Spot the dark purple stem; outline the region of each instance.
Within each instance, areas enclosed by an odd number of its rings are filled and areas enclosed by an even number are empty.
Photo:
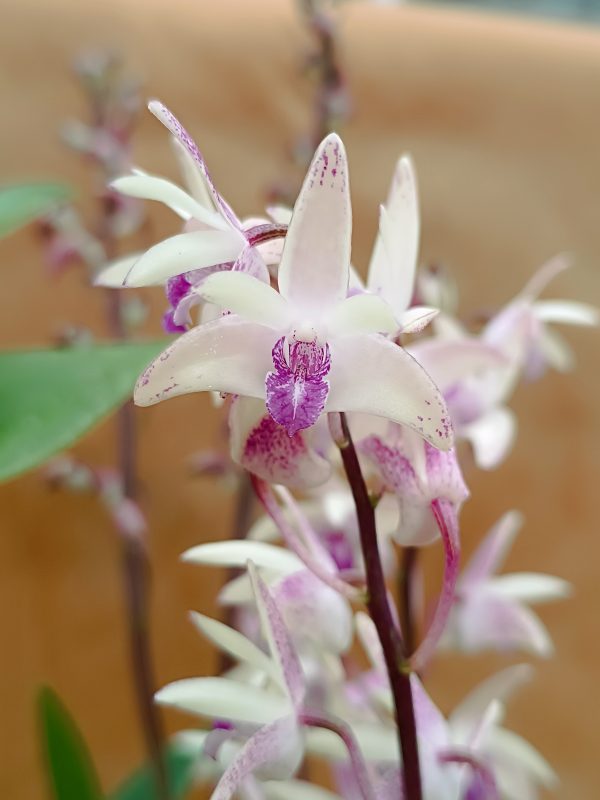
[[[403,766],[404,800],[422,800],[422,791],[414,706],[410,678],[410,669],[404,644],[391,610],[379,551],[374,510],[362,473],[357,455],[344,414],[340,418],[343,438],[336,438],[356,508],[367,582],[367,606],[377,631],[382,647],[395,709],[395,715]]]
[[[443,585],[431,623],[424,638],[410,660],[412,668],[416,671],[421,671],[427,664],[433,654],[446,625],[454,600],[456,583],[458,575],[460,556],[460,543],[458,533],[458,524],[455,509],[451,501],[439,499],[431,502],[431,508],[440,532],[444,548],[445,561]]]
[[[300,722],[305,726],[322,728],[331,731],[340,737],[346,747],[355,777],[357,785],[363,800],[377,800],[374,791],[367,767],[357,742],[349,727],[341,720],[328,716],[324,716],[316,712],[306,711],[300,714]]]

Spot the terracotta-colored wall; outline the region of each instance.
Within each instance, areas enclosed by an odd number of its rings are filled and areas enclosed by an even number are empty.
[[[600,32],[434,10],[376,8],[364,4],[346,7],[341,26],[343,54],[355,103],[355,117],[343,132],[350,158],[355,216],[354,261],[364,268],[376,226],[377,210],[398,152],[411,150],[419,173],[423,214],[422,260],[443,260],[455,271],[462,291],[462,310],[492,306],[509,298],[544,259],[563,249],[575,253],[577,267],[556,281],[554,295],[600,302],[600,147]],[[309,90],[298,74],[298,61],[308,42],[287,1],[266,0],[190,3],[185,0],[105,0],[100,4],[70,0],[3,0],[0,33],[0,94],[2,109],[1,179],[64,175],[85,189],[85,171],[57,142],[60,121],[82,113],[81,99],[69,76],[69,62],[83,45],[115,45],[144,78],[149,96],[159,96],[181,116],[200,142],[220,186],[242,213],[259,209],[265,183],[287,168],[283,149],[308,123]],[[41,680],[55,685],[76,715],[90,743],[106,786],[113,786],[142,756],[129,674],[117,545],[107,520],[91,498],[50,493],[36,473],[1,487],[0,590],[2,661],[0,685],[0,786],[4,796],[19,800],[43,795],[33,720],[33,694]],[[522,424],[519,443],[507,464],[495,473],[468,475],[473,496],[463,512],[463,538],[467,552],[502,511],[516,506],[528,520],[507,567],[560,574],[575,584],[573,600],[541,610],[558,647],[556,659],[540,664],[537,679],[512,708],[508,723],[533,741],[558,769],[564,782],[557,796],[582,799],[598,796],[598,715],[592,712],[598,681],[598,554],[595,495],[600,467],[597,332],[568,331],[579,358],[576,372],[520,389],[514,404]],[[211,611],[219,575],[179,565],[178,553],[202,539],[226,535],[233,511],[227,489],[190,477],[185,462],[191,451],[217,439],[216,418],[206,397],[188,397],[138,412],[143,505],[151,521],[149,546],[154,570],[153,635],[159,683],[212,670],[213,657],[185,620],[188,607]],[[90,325],[102,332],[103,296],[86,288],[74,273],[54,285],[45,278],[30,232],[0,243],[3,286],[0,319],[1,347],[48,342],[61,320]],[[428,684],[445,709],[479,678],[507,659],[439,659]],[[137,142],[137,162],[157,172],[176,175],[164,131],[148,114],[141,121]],[[111,425],[107,422],[77,445],[77,454],[99,463],[112,460]],[[153,208],[156,238],[176,230],[174,218]],[[149,292],[155,332],[162,302],[159,292]],[[168,714],[170,727],[183,721]]]

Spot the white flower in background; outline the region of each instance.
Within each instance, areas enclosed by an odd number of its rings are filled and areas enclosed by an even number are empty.
[[[458,580],[455,593],[456,597],[441,646],[457,648],[469,652],[492,648],[502,651],[523,650],[539,656],[549,657],[554,649],[546,628],[526,604],[546,602],[567,597],[570,592],[570,585],[560,578],[536,573],[513,573],[499,576],[495,574],[500,568],[522,523],[522,517],[517,511],[509,511],[497,522],[477,549]]]

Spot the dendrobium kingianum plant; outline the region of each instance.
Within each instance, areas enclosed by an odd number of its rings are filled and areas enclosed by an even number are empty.
[[[134,197],[162,201],[183,220],[183,231],[141,253],[113,262],[96,277],[97,284],[113,287],[163,285],[169,301],[164,327],[180,334],[138,379],[135,402],[144,407],[191,392],[220,394],[228,418],[231,471],[245,471],[265,513],[235,540],[200,543],[183,555],[186,563],[237,570],[218,596],[234,627],[195,612],[194,626],[227,655],[231,666],[218,677],[184,678],[159,690],[157,701],[201,717],[204,725],[181,734],[198,753],[198,779],[213,784],[212,800],[279,798],[294,800],[535,800],[539,789],[557,783],[552,769],[529,743],[501,726],[506,700],[532,671],[526,664],[507,668],[480,686],[446,719],[423,688],[430,661],[450,648],[470,652],[486,649],[550,656],[550,635],[526,604],[563,598],[570,588],[561,579],[533,573],[496,574],[520,525],[520,514],[508,510],[460,572],[460,510],[470,493],[461,466],[464,439],[474,454],[463,465],[488,469],[502,462],[516,433],[515,417],[506,405],[520,377],[538,378],[547,366],[567,369],[571,354],[546,323],[597,324],[597,310],[575,302],[537,299],[549,279],[566,265],[562,258],[549,263],[513,301],[476,331],[459,321],[434,275],[418,281],[419,216],[415,170],[407,155],[398,161],[387,200],[380,210],[379,230],[365,281],[351,262],[352,220],[348,162],[341,138],[330,133],[318,147],[292,211],[279,207],[242,221],[218,192],[195,142],[166,107],[153,100],[149,108],[169,130],[189,191],[140,170],[114,180],[112,189]],[[420,549],[441,542],[444,555],[443,582],[427,613],[419,562]],[[327,786],[313,781],[313,755],[329,765]]]

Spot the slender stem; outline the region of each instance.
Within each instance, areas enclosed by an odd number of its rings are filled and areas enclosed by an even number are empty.
[[[400,615],[401,628],[403,635],[405,645],[407,653],[411,653],[415,650],[416,636],[415,613],[413,605],[414,583],[415,571],[418,559],[418,548],[411,546],[406,546],[402,552],[402,563],[399,577]]]
[[[368,769],[356,740],[350,728],[341,720],[328,716],[324,716],[314,711],[306,711],[300,714],[300,722],[305,726],[322,728],[331,731],[340,737],[347,749],[350,760],[356,780],[357,786],[364,800],[376,800]]]
[[[410,660],[412,668],[416,671],[421,671],[427,664],[434,652],[446,625],[454,600],[456,583],[458,575],[460,556],[460,546],[456,511],[451,501],[438,499],[431,502],[431,508],[440,532],[444,548],[445,562],[443,584],[434,614],[428,630],[424,638]]]
[[[339,414],[343,436],[337,440],[348,481],[353,495],[357,513],[361,545],[365,566],[368,593],[367,606],[376,628],[382,647],[395,709],[395,715],[403,766],[404,800],[422,800],[422,791],[414,706],[405,646],[390,607],[378,545],[374,511],[362,473],[357,455],[344,414]]]

